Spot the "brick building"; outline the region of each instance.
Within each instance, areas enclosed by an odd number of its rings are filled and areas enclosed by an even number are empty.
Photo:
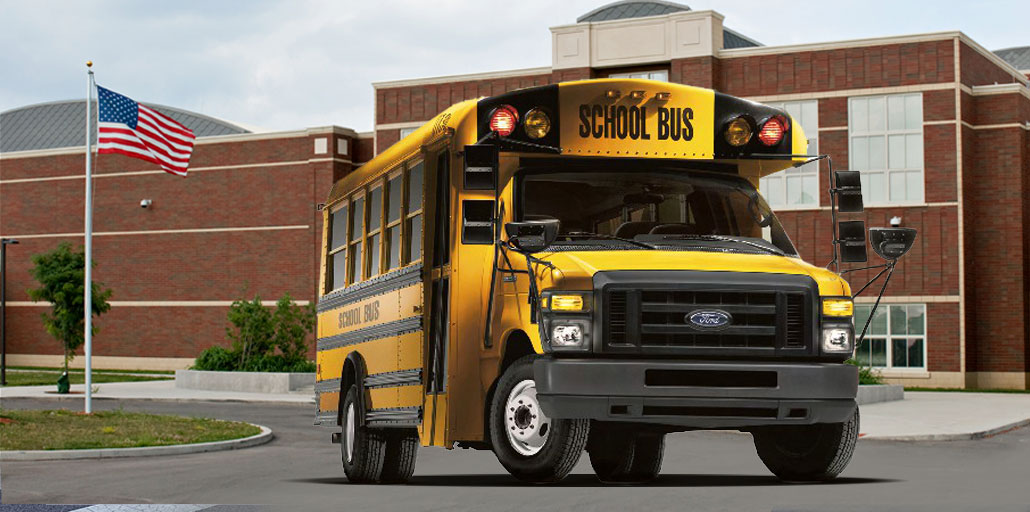
[[[321,215],[316,206],[324,200],[332,183],[371,156],[371,140],[343,127],[327,127],[285,132],[256,133],[232,123],[173,108],[150,105],[193,129],[198,136],[187,179],[164,173],[148,163],[118,155],[100,155],[95,161],[94,278],[113,290],[111,310],[94,322],[100,329],[94,344],[94,365],[99,368],[184,369],[202,349],[225,341],[226,312],[233,299],[260,297],[270,304],[286,292],[303,304],[313,299],[318,275]],[[83,243],[85,106],[82,100],[35,105],[4,112],[0,118],[0,235],[20,242],[8,247],[7,284],[8,365],[60,366],[61,346],[44,331],[39,317],[48,305],[30,302],[25,290],[36,285],[29,274],[30,256],[68,242],[77,247]],[[153,201],[147,209],[139,207],[142,199]]]
[[[893,217],[921,232],[915,248],[903,260],[859,358],[882,368],[888,379],[914,386],[1030,388],[1030,71],[1030,46],[990,52],[959,31],[789,46],[767,46],[723,26],[723,15],[662,1],[624,1],[600,7],[567,26],[552,27],[551,67],[375,83],[375,133],[362,134],[336,127],[274,133],[248,133],[241,127],[169,108],[171,115],[191,116],[221,128],[199,139],[187,181],[165,174],[142,162],[103,154],[98,163],[95,241],[98,278],[115,291],[114,308],[100,320],[95,352],[98,366],[181,367],[202,349],[224,340],[225,310],[232,299],[258,294],[270,301],[285,292],[310,301],[317,280],[319,217],[316,209],[333,181],[455,102],[524,87],[586,78],[641,77],[707,87],[787,109],[810,137],[810,151],[830,154],[837,169],[863,170],[867,210],[862,216],[870,226],[888,225]],[[22,240],[9,252],[9,349],[12,365],[58,361],[59,347],[39,326],[40,307],[27,301],[28,257],[65,241],[81,244],[83,183],[82,112],[72,119],[78,140],[21,149],[6,146],[14,128],[9,118],[22,109],[4,113],[0,162],[0,235]],[[812,165],[763,179],[762,189],[806,261],[828,262],[831,242],[825,163],[821,170]],[[153,198],[153,208],[144,211],[137,206],[142,198]],[[859,299],[859,314],[868,314],[869,298]],[[859,272],[850,279],[859,285],[872,276]]]
[[[1014,48],[992,53],[959,31],[784,46],[766,46],[723,26],[724,16],[712,11],[697,11],[669,2],[621,1],[598,8],[569,25],[552,27],[552,63],[549,67],[376,83],[375,147],[383,149],[449,105],[467,98],[494,95],[518,88],[586,78],[641,77],[695,85],[786,108],[810,136],[810,151],[830,154],[836,169],[862,170],[867,211],[861,216],[870,226],[887,226],[893,217],[920,232],[916,247],[904,258],[858,357],[880,368],[889,379],[911,386],[1030,388],[1030,188],[1030,48]],[[807,262],[827,263],[831,252],[826,165],[821,170],[812,165],[765,178],[760,186]],[[871,297],[859,297],[858,316],[868,315]],[[860,271],[850,279],[860,286],[872,276]]]

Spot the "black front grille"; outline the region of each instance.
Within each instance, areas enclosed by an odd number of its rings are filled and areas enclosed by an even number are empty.
[[[806,313],[808,302],[805,291],[759,290],[721,290],[643,289],[608,289],[604,294],[604,313],[605,349],[618,352],[653,352],[701,354],[772,352],[782,349],[805,349],[809,346],[807,332],[808,319]],[[729,324],[717,329],[696,327],[688,319],[693,312],[715,310],[727,313],[733,318]]]

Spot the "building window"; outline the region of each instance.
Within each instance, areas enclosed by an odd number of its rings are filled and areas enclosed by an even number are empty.
[[[849,99],[849,143],[850,169],[861,171],[863,191],[866,204],[876,205],[906,203],[922,203],[924,199],[922,108],[922,93],[893,95],[853,97]]]
[[[819,162],[812,162],[799,167],[786,169],[760,179],[760,189],[771,208],[785,208],[816,207],[819,203]],[[819,155],[818,132],[819,127],[818,116],[818,100],[767,103],[767,105],[787,111],[796,123],[800,123],[808,142],[808,154]]]
[[[346,285],[348,220],[348,205],[344,204],[330,214],[329,251],[328,256],[330,261],[329,268],[328,288],[327,292],[341,288]]]
[[[401,128],[399,131],[399,139],[402,139],[415,132],[418,128],[419,127],[411,127],[407,128]]]
[[[628,79],[644,79],[669,82],[669,71],[666,69],[660,69],[658,70],[652,70],[621,73],[612,73],[608,75],[608,78]]]
[[[926,369],[926,304],[892,304],[879,306],[870,324],[865,338],[857,349],[855,357],[861,365],[888,369]],[[856,337],[860,334],[872,308],[872,305],[855,305],[855,323]]]

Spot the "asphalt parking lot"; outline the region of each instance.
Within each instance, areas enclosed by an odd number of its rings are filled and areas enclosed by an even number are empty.
[[[939,442],[897,442],[861,440],[852,463],[840,479],[828,484],[783,484],[772,477],[758,459],[749,435],[719,432],[696,432],[670,435],[660,480],[645,486],[603,486],[595,480],[585,456],[569,478],[555,486],[527,486],[510,477],[488,451],[421,449],[414,479],[404,486],[361,486],[348,484],[340,468],[338,445],[330,445],[330,431],[312,426],[313,406],[284,404],[102,400],[94,407],[202,416],[248,421],[271,427],[277,438],[267,445],[237,451],[143,458],[41,462],[0,462],[0,485],[3,503],[214,503],[269,504],[275,508],[373,510],[850,510],[1030,510],[1030,429],[1024,428],[982,440]],[[4,408],[81,408],[81,400],[4,399]]]

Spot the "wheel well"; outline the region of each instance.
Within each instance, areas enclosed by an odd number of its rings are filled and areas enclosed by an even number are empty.
[[[347,358],[344,363],[341,375],[340,391],[337,412],[337,424],[342,426],[343,403],[346,393],[350,386],[354,385],[357,379],[357,369],[353,359]]]
[[[488,445],[490,442],[489,413],[497,383],[500,377],[509,366],[522,357],[536,353],[534,349],[531,341],[526,333],[520,330],[511,333],[508,337],[504,345],[503,354],[499,365],[497,374],[487,393],[484,406],[484,419],[483,423],[484,431],[484,440]]]

